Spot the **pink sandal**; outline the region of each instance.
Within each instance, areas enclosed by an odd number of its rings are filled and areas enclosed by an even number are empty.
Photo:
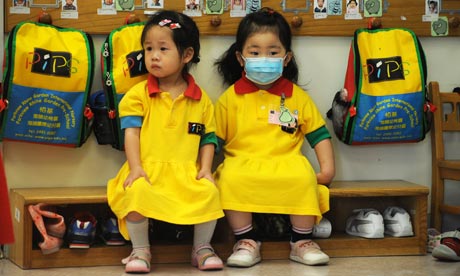
[[[223,268],[223,264],[222,260],[218,257],[214,250],[209,244],[205,244],[200,246],[196,248],[192,248],[192,253],[191,264],[196,267],[198,267],[198,269],[203,271],[208,270],[219,270]],[[209,249],[211,252],[200,254],[198,254],[198,252],[203,249]]]
[[[128,273],[149,273],[150,271],[151,254],[148,248],[145,249],[141,249],[133,250],[131,254],[126,258],[123,259],[122,262],[125,266],[125,272]]]

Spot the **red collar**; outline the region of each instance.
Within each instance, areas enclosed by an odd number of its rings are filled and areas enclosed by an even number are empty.
[[[280,96],[283,92],[286,97],[291,97],[293,90],[293,83],[287,79],[282,77],[273,83],[273,85],[267,91],[272,94]],[[244,72],[242,76],[239,80],[235,82],[234,89],[236,94],[241,94],[252,93],[260,90],[256,85],[247,78]]]
[[[202,91],[200,87],[196,84],[194,79],[191,74],[186,74],[185,77],[186,82],[187,81],[188,85],[186,91],[184,92],[184,96],[196,100],[200,100],[202,95]],[[158,80],[153,75],[149,74],[147,80],[147,82],[148,92],[151,97],[157,93],[161,92],[158,85]]]

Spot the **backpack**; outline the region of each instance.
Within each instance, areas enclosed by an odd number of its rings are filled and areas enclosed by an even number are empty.
[[[122,26],[112,31],[108,36],[102,46],[101,53],[101,68],[102,74],[103,90],[92,96],[91,107],[95,115],[95,120],[93,129],[99,145],[105,145],[109,144],[114,148],[120,150],[124,150],[124,133],[121,129],[118,109],[118,105],[125,93],[133,86],[139,82],[147,79],[148,72],[145,67],[143,54],[143,49],[140,40],[145,22],[139,22]]]
[[[435,108],[428,100],[426,90],[427,67],[423,48],[415,34],[410,29],[398,28],[366,29],[362,28],[355,31],[349,54],[344,87],[335,94],[331,108],[326,115],[332,122],[336,136],[343,142],[350,145],[418,142],[424,139],[426,134],[430,129],[432,113]]]
[[[35,22],[22,22],[15,26],[11,31],[5,46],[5,53],[3,83],[3,91],[0,101],[0,139],[73,147],[80,147],[86,140],[90,134],[93,115],[89,106],[88,99],[93,79],[94,53],[93,41],[90,35],[79,30],[71,28],[63,28]]]

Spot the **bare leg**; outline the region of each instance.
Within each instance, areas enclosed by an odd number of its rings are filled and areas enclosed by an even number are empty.
[[[248,225],[252,225],[252,213],[244,212],[229,210],[225,210],[225,214],[230,226],[234,232],[240,229],[247,227]]]
[[[134,222],[140,221],[146,218],[140,214],[136,212],[130,212],[126,217],[127,221]]]
[[[297,215],[290,215],[290,219],[292,226],[293,226],[297,228],[304,229],[313,228],[316,218],[315,216]]]

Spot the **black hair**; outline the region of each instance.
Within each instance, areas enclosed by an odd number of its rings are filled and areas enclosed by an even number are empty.
[[[241,78],[243,70],[236,57],[236,52],[242,52],[242,49],[247,39],[251,34],[262,31],[269,31],[278,35],[281,42],[287,52],[292,52],[291,46],[292,42],[292,36],[290,26],[284,17],[279,13],[269,8],[262,8],[261,10],[247,15],[240,21],[237,31],[236,38],[236,42],[232,44],[222,56],[215,62],[218,72],[223,78],[223,83],[231,85]],[[293,82],[297,84],[298,76],[298,69],[297,64],[293,55],[291,60],[283,70],[283,76]]]
[[[143,45],[145,40],[146,34],[152,27],[158,25],[164,20],[168,20],[164,26],[170,27],[172,31],[173,36],[173,40],[178,50],[181,57],[187,48],[192,47],[194,51],[194,54],[190,62],[185,66],[184,65],[183,73],[188,73],[190,68],[193,63],[199,63],[200,59],[199,55],[200,49],[199,30],[194,20],[185,14],[167,10],[163,10],[154,14],[146,23],[142,32],[141,39],[141,45]],[[181,26],[178,28],[171,28],[171,25],[177,23]]]
[[[355,2],[356,5],[358,5],[358,4],[357,0],[349,0],[347,4],[347,7],[351,2]]]

